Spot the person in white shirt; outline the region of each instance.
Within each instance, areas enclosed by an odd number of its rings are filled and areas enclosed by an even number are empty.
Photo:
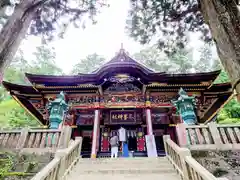
[[[118,136],[117,135],[113,135],[110,140],[111,150],[111,158],[115,157],[116,159],[118,155],[118,143],[119,145],[118,140]]]

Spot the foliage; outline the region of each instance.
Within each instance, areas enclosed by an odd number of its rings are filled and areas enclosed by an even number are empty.
[[[236,99],[232,99],[229,103],[224,106],[224,107],[220,112],[217,119],[217,122],[221,124],[225,124],[240,123],[240,104]]]
[[[0,103],[0,121],[1,127],[9,128],[30,127],[35,127],[40,125],[37,120],[36,120],[31,116],[19,105],[17,103],[14,99],[8,99],[10,100],[6,100]]]
[[[191,71],[190,70],[193,68],[193,64],[192,62],[193,58],[192,55],[192,51],[191,51],[187,49],[180,49],[175,52],[177,53],[172,54],[170,57],[170,61],[174,64],[175,64],[176,67],[174,71],[177,72],[183,73],[187,73]]]
[[[43,155],[25,154],[17,152],[14,152],[7,150],[4,151],[0,151],[0,179],[15,179],[20,180],[18,179],[30,180],[34,174],[44,167],[44,166],[50,162],[52,158],[50,156],[52,155],[46,154]]]
[[[86,73],[90,73],[100,67],[105,61],[105,59],[99,55],[96,54],[96,53],[88,55],[86,58],[80,60],[80,62],[73,66],[73,68],[71,72],[71,74]]]
[[[149,68],[153,69],[153,70],[161,72],[168,71],[171,66],[171,65],[169,61],[161,51],[158,50],[156,46],[152,46],[144,49],[134,54],[133,53],[133,58],[139,62],[143,64]]]
[[[218,77],[217,78],[214,82],[216,84],[230,82],[230,80],[226,72],[227,71],[222,70]]]
[[[55,75],[62,75],[63,73],[62,69],[58,67],[57,66],[55,60],[56,55],[54,50],[53,48],[49,49],[51,48],[44,46],[39,46],[35,52],[32,54],[35,56],[35,60],[31,63],[29,68],[28,68],[26,72],[30,72],[36,74]]]
[[[212,46],[208,44],[204,44],[203,47],[200,48],[200,59],[194,64],[194,68],[197,69],[198,72],[208,72],[216,70],[222,69],[222,67],[219,59],[214,59],[212,52]]]
[[[204,46],[200,48],[200,53],[201,55],[199,59],[194,60],[193,57],[193,49],[188,47],[182,48],[184,49],[179,49],[174,53],[168,56],[165,55],[163,51],[162,51],[155,45],[144,49],[139,52],[134,54],[133,57],[138,61],[142,63],[148,67],[156,71],[165,72],[180,73],[201,72],[207,72],[217,70],[222,68],[218,59],[213,59],[211,48],[212,47],[205,44]]]
[[[30,63],[26,60],[22,51],[19,51],[17,55],[11,64],[11,66],[6,69],[4,76],[4,80],[12,83],[23,84],[27,84],[29,83],[25,77],[25,72],[37,74],[47,74],[58,75],[63,74],[61,68],[57,67],[55,61],[55,54],[54,49],[50,49],[49,47],[43,45],[38,47],[34,53],[34,58]],[[1,127],[12,128],[22,127],[27,126],[39,126],[39,122],[26,112],[23,108],[18,105],[16,101],[12,99],[2,86],[0,88],[0,123]]]
[[[188,39],[187,36],[188,32],[202,32],[202,39],[208,42],[211,40],[211,37],[208,26],[204,22],[203,16],[200,11],[200,5],[198,0],[135,0],[131,0],[131,8],[129,12],[129,17],[127,22],[130,35],[142,43],[145,44],[152,40],[157,38],[159,47],[167,53],[174,52],[177,50],[177,47],[183,48]]]
[[[55,54],[54,50],[49,47],[45,45],[42,45],[37,47],[35,52],[33,54],[35,58],[30,62],[26,60],[21,50],[19,51],[11,64],[5,71],[4,78],[5,81],[8,81],[13,83],[24,84],[28,84],[28,82],[25,77],[25,72],[37,74],[55,75],[59,75],[63,74],[63,72],[61,68],[57,67],[55,60]]]
[[[219,113],[217,120],[218,123],[225,124],[240,123],[240,104],[235,98],[231,100],[227,103]],[[219,76],[215,81],[214,83],[216,84],[220,83],[224,83],[229,82],[229,78],[226,72],[224,71],[222,71]]]
[[[9,0],[4,0],[2,4],[0,5],[0,9],[8,8],[12,8],[14,10],[18,8],[25,10],[25,14],[36,11],[36,14],[31,24],[30,30],[30,34],[37,35],[41,35],[46,40],[51,40],[56,34],[62,36],[67,27],[71,24],[73,24],[77,27],[84,24],[84,16],[88,15],[91,20],[95,23],[94,16],[99,12],[99,8],[106,5],[104,1],[86,0],[77,1],[73,0],[31,0],[13,1],[13,3]],[[26,6],[29,8],[24,8]]]

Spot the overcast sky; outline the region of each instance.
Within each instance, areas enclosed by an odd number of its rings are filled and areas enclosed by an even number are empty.
[[[58,66],[62,68],[65,73],[68,73],[71,69],[73,65],[77,63],[80,59],[85,57],[89,54],[97,52],[96,53],[103,56],[108,59],[112,58],[115,54],[120,48],[122,42],[125,49],[131,54],[140,51],[143,47],[128,36],[125,28],[126,24],[126,20],[129,7],[129,0],[109,0],[110,7],[103,10],[101,14],[97,18],[97,25],[87,24],[86,29],[78,29],[73,27],[69,28],[65,35],[64,39],[58,40],[51,44],[55,47],[56,53],[56,62]],[[21,47],[24,51],[31,60],[31,54],[34,49],[33,43],[35,45],[41,44],[40,43],[39,39],[34,38],[30,38],[26,41],[24,41]],[[200,46],[201,43],[197,40],[197,37],[193,35],[192,38],[191,45],[196,48]],[[198,56],[198,52],[195,50],[195,56]]]

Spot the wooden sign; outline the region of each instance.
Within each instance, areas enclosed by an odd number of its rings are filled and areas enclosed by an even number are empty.
[[[129,110],[128,111],[126,110],[120,111],[122,110],[118,110],[114,111],[111,111],[110,114],[110,120],[111,124],[131,124],[136,122],[136,115],[135,111]]]

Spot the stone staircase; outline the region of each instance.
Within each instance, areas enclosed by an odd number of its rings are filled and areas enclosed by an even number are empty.
[[[158,178],[166,180],[180,180],[180,175],[179,177],[174,168],[167,159],[166,157],[161,157],[157,158],[118,158],[114,159],[108,158],[103,158],[91,159],[83,158],[79,159],[78,163],[74,166],[72,170],[64,179],[69,180],[77,180],[81,179],[94,180],[99,180],[99,178],[104,179],[114,178],[114,180],[132,179],[133,180],[148,180],[149,178],[154,179]]]

